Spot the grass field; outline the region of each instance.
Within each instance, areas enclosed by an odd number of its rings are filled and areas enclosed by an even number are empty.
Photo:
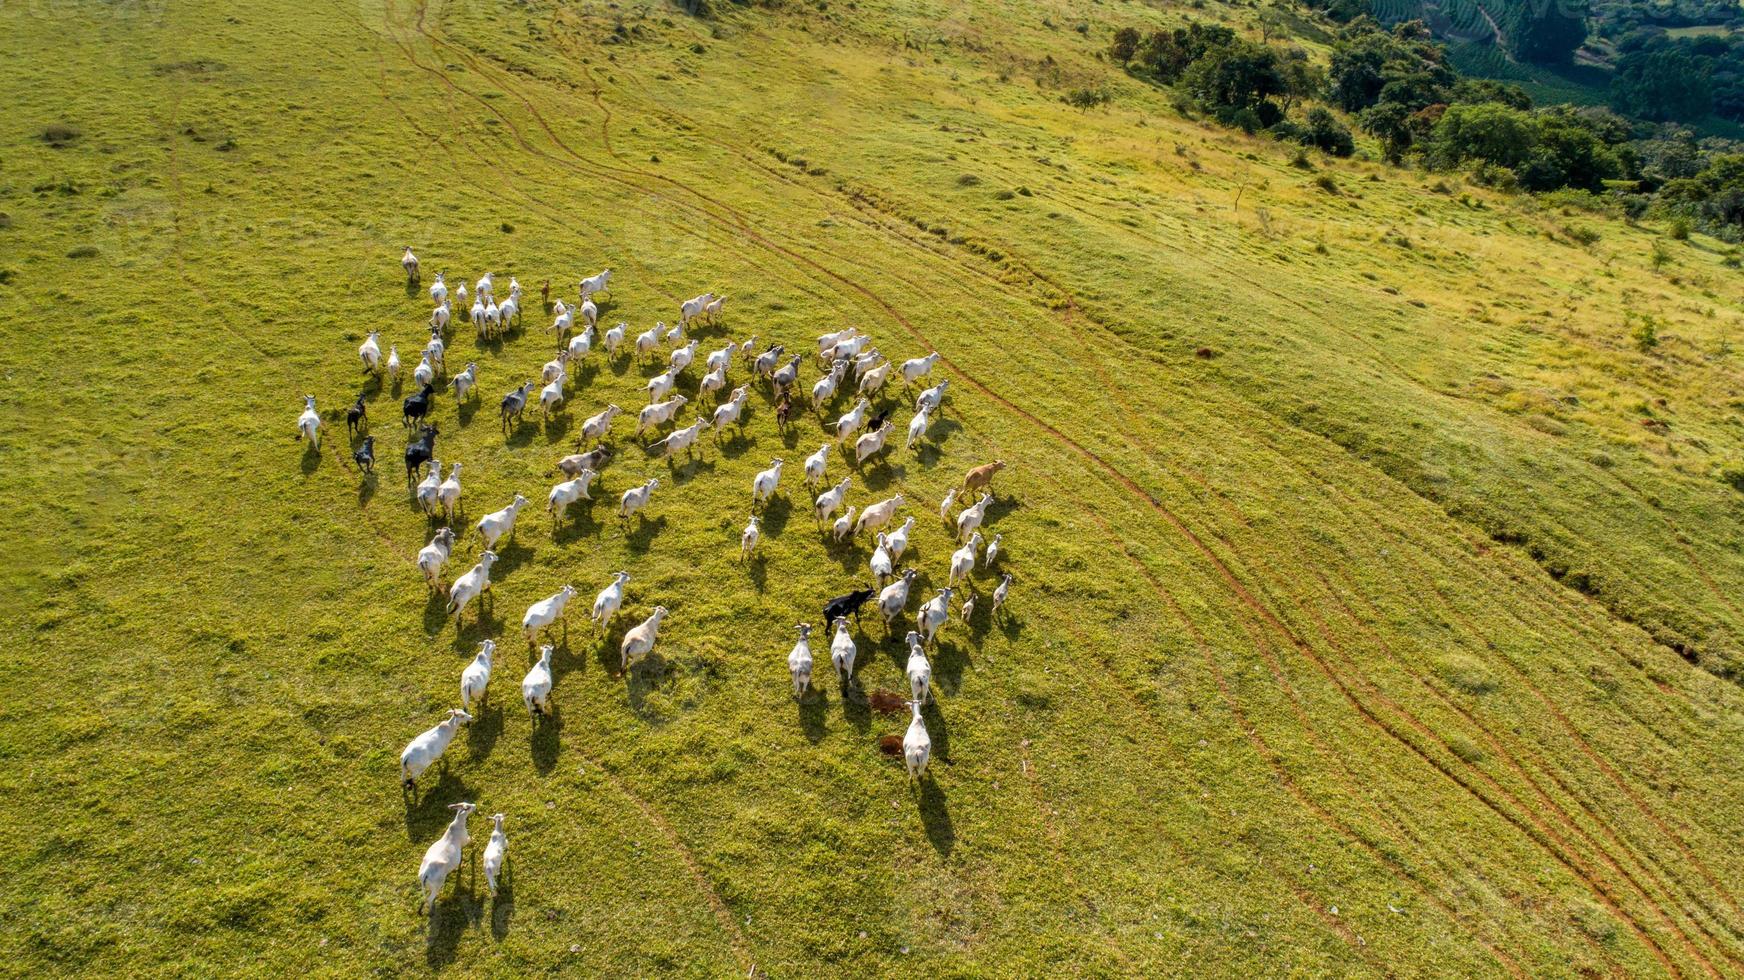
[[[1,779],[20,826],[1,863],[0,955],[20,973],[123,974],[1031,975],[1744,974],[1743,762],[1744,512],[1719,472],[1743,464],[1737,334],[1744,286],[1723,245],[1359,160],[1291,167],[1286,149],[1191,120],[1096,57],[1115,28],[1208,16],[1246,28],[1247,9],[1112,2],[862,0],[687,14],[664,4],[380,0],[322,4],[44,1],[0,6],[0,299],[6,318],[0,496],[13,528],[0,625],[16,686],[0,712]],[[911,560],[939,585],[953,544],[935,508],[969,465],[1007,460],[988,522],[1016,579],[1008,618],[960,622],[935,654],[934,771],[917,790],[875,743],[904,729],[819,673],[820,697],[796,704],[784,668],[795,624],[866,578],[867,544],[829,545],[810,522],[798,467],[823,436],[810,416],[781,436],[760,387],[743,432],[672,468],[639,458],[624,422],[595,507],[555,533],[540,505],[581,421],[609,401],[637,406],[652,365],[590,357],[557,418],[501,434],[494,401],[551,356],[536,295],[608,266],[616,276],[602,322],[673,320],[678,300],[713,287],[732,296],[701,351],[754,334],[801,351],[822,331],[858,325],[895,361],[938,349],[951,396],[926,448],[856,474],[853,504],[902,491],[917,522]],[[355,349],[368,330],[415,351],[429,304],[397,267],[409,242],[430,274],[517,276],[533,293],[523,331],[485,346],[457,327],[449,364],[480,363],[477,407],[440,400],[438,457],[463,462],[467,525],[522,491],[534,500],[494,572],[494,600],[455,629],[411,562],[432,531],[401,484],[396,394],[359,377]],[[417,911],[417,862],[459,798],[509,816],[511,886],[491,900],[471,855],[432,917]],[[408,806],[397,788],[397,752],[455,702],[460,671],[485,636],[501,642],[491,701]],[[566,581],[581,591],[557,652],[556,719],[535,730],[514,697],[528,662],[517,617]],[[753,474],[779,454],[789,463],[755,563],[735,564]],[[870,616],[859,635],[863,689],[900,689],[904,651]],[[341,409],[367,391],[382,470],[371,480],[350,469]],[[654,661],[620,677],[616,639],[657,603],[671,609]],[[618,568],[634,577],[609,639],[590,632],[584,607]],[[608,502],[650,474],[663,479],[645,522],[620,529]],[[306,391],[328,418],[318,454],[290,438]],[[1115,101],[1083,114],[1060,94],[1108,85]],[[467,535],[448,574],[476,560]]]

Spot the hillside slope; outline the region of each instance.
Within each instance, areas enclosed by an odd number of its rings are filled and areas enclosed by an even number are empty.
[[[1190,121],[1095,57],[1115,27],[1185,16],[1150,4],[853,2],[684,15],[669,6],[371,0],[313,7],[255,0],[226,7],[153,4],[0,8],[5,282],[3,497],[17,529],[0,622],[17,688],[0,711],[1,778],[25,830],[5,856],[0,949],[13,962],[64,973],[525,972],[825,975],[880,973],[1744,974],[1740,661],[1744,654],[1739,496],[1713,474],[1739,457],[1736,327],[1744,288],[1713,242],[1657,243],[1653,232],[1357,161],[1293,168],[1284,149]],[[779,434],[761,388],[743,433],[672,469],[629,451],[603,475],[605,501],[647,475],[667,481],[646,523],[620,529],[605,503],[556,534],[538,505],[579,421],[608,401],[634,406],[652,364],[590,360],[557,421],[501,434],[493,401],[551,356],[535,299],[519,334],[479,347],[459,327],[449,359],[482,366],[477,407],[441,400],[439,458],[463,461],[471,520],[522,492],[536,500],[497,568],[494,607],[455,630],[410,563],[431,527],[403,497],[394,394],[365,384],[383,471],[371,482],[348,469],[340,409],[355,397],[364,332],[415,351],[429,303],[402,288],[396,259],[409,241],[432,271],[554,284],[615,268],[606,322],[672,320],[678,299],[714,286],[733,298],[700,349],[754,333],[801,351],[822,331],[859,325],[896,361],[937,348],[952,395],[931,447],[855,477],[858,505],[900,489],[913,503],[917,559],[939,585],[951,538],[933,514],[965,467],[998,457],[1011,463],[989,518],[1016,578],[1010,620],[951,626],[936,658],[935,773],[916,791],[874,742],[903,728],[820,676],[823,698],[795,705],[781,658],[822,601],[866,579],[867,546],[827,547],[809,522],[797,464],[823,440],[816,419]],[[534,730],[513,695],[527,660],[516,617],[567,581],[589,598],[620,567],[634,575],[624,619],[669,606],[659,663],[625,677],[577,608],[559,647],[556,721]],[[416,862],[461,797],[509,815],[513,887],[492,901],[472,871],[429,921],[415,911]],[[485,636],[502,641],[491,703],[409,806],[395,789],[399,748],[452,703],[460,670]],[[757,564],[735,564],[751,476],[779,454],[790,464]],[[904,649],[869,619],[860,635],[864,689],[901,687]],[[289,439],[305,391],[330,414],[320,454]],[[1062,91],[1099,84],[1117,94],[1105,111],[1068,109]],[[1624,313],[1659,323],[1659,347],[1637,351]]]

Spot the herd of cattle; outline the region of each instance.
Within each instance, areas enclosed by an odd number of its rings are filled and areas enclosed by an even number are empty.
[[[667,460],[694,453],[702,431],[744,427],[752,385],[763,386],[783,435],[805,408],[822,421],[824,440],[802,466],[812,514],[828,539],[839,543],[865,534],[874,548],[868,565],[875,587],[851,590],[825,603],[821,619],[830,631],[829,660],[845,697],[865,697],[855,682],[856,645],[852,629],[866,603],[873,601],[891,637],[907,610],[918,569],[901,565],[917,518],[895,519],[908,501],[901,492],[863,506],[847,503],[854,475],[827,483],[830,458],[837,450],[857,469],[882,462],[892,430],[890,386],[898,378],[905,390],[924,382],[941,357],[935,351],[897,363],[883,356],[868,335],[851,326],[816,337],[817,379],[801,394],[800,372],[807,358],[779,343],[759,344],[756,336],[707,352],[694,397],[675,392],[696,360],[701,342],[686,332],[720,326],[726,297],[709,292],[681,302],[674,326],[659,323],[632,338],[624,321],[597,335],[600,300],[611,289],[610,269],[580,280],[577,301],[551,300],[549,280],[541,286],[541,306],[551,316],[556,356],[499,399],[499,422],[508,433],[534,402],[547,420],[573,396],[571,371],[598,349],[609,363],[624,355],[665,367],[646,380],[647,405],[636,411],[635,435],[648,457]],[[481,546],[475,563],[444,586],[443,575],[462,533],[453,523],[462,510],[461,462],[451,462],[446,474],[438,456],[437,385],[461,402],[478,398],[481,371],[475,361],[450,374],[445,361],[456,309],[464,310],[480,342],[494,341],[520,326],[524,290],[512,277],[500,302],[490,272],[475,281],[470,296],[464,280],[452,292],[440,272],[428,291],[434,307],[411,379],[417,389],[401,401],[401,423],[411,432],[403,456],[410,497],[440,525],[415,560],[429,588],[444,593],[457,626],[468,604],[491,592],[496,543],[512,534],[528,499],[521,495],[475,522]],[[960,546],[950,557],[945,585],[920,606],[906,635],[908,698],[880,691],[867,698],[880,711],[907,708],[911,720],[899,746],[910,780],[925,779],[932,748],[922,710],[935,700],[929,650],[955,611],[965,623],[975,615],[978,597],[972,581],[977,568],[991,574],[1002,553],[1002,535],[982,535],[1000,461],[972,468],[936,509]],[[577,452],[555,461],[563,477],[546,495],[554,532],[572,506],[593,501],[592,483],[622,451],[610,431],[623,410],[613,402],[581,422]],[[439,759],[489,691],[498,643],[485,638],[460,678],[460,706],[410,741],[401,754],[400,780],[406,792]],[[458,802],[446,831],[426,852],[418,877],[425,900],[432,907],[450,871],[461,863],[473,802]],[[752,479],[749,518],[740,537],[739,561],[752,561],[763,533],[759,513],[780,493],[784,461],[777,457]],[[535,724],[551,714],[554,680],[551,645],[544,645],[522,680],[522,700]],[[621,669],[627,671],[652,654],[669,610],[657,604],[619,639]],[[521,630],[530,649],[560,619],[577,590],[568,585],[528,606]],[[369,475],[377,457],[364,393],[344,411],[352,460]],[[786,661],[796,699],[808,698],[813,687],[812,623],[801,622]],[[364,372],[399,385],[404,367],[396,344],[383,356],[379,331],[371,331],[357,351]],[[948,381],[920,390],[907,429],[906,450],[921,442],[943,407]],[[589,618],[606,631],[623,603],[630,574],[620,571],[596,595]],[[644,514],[662,483],[657,476],[623,490],[614,513],[624,522]],[[506,855],[505,814],[498,813],[484,857],[487,884],[493,896]],[[317,450],[326,423],[309,394],[296,433]],[[986,615],[1000,618],[1014,577],[1001,574]],[[419,262],[408,246],[401,260],[409,285],[420,282]],[[750,372],[751,382],[728,389],[735,358]],[[824,421],[832,404],[851,392],[855,403],[832,421]],[[682,410],[694,404],[698,413],[690,425],[677,425]],[[974,502],[954,512],[959,495]],[[895,755],[894,735],[882,747]]]

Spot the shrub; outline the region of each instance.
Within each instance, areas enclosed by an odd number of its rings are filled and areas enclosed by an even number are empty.
[[[41,139],[53,147],[62,147],[75,141],[83,134],[75,127],[62,123],[48,125],[40,135]]]
[[[1511,193],[1518,189],[1518,181],[1513,171],[1507,167],[1485,161],[1480,163],[1472,170],[1472,180],[1480,185]]]
[[[1350,157],[1354,152],[1355,146],[1351,131],[1325,108],[1316,106],[1309,111],[1307,119],[1308,144],[1337,157]]]
[[[1680,241],[1688,241],[1692,230],[1692,223],[1689,217],[1682,215],[1677,215],[1671,220],[1668,233],[1672,239]]]
[[[1111,102],[1112,95],[1102,88],[1080,88],[1072,90],[1062,97],[1062,101],[1082,111]]]
[[[1660,344],[1657,319],[1649,314],[1625,313],[1625,323],[1632,321],[1636,324],[1630,332],[1630,337],[1639,353],[1648,353]]]
[[[1314,184],[1325,192],[1335,195],[1340,195],[1340,189],[1331,174],[1321,173],[1314,179]]]

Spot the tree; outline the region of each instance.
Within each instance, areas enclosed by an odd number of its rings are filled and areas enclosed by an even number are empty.
[[[1251,108],[1269,96],[1285,93],[1286,87],[1276,54],[1268,47],[1247,40],[1235,40],[1230,43],[1208,49],[1182,75],[1181,84],[1188,94],[1203,105],[1215,109],[1236,109]]]
[[[1309,144],[1337,157],[1350,157],[1354,151],[1354,142],[1351,132],[1333,114],[1323,107],[1316,106],[1308,111],[1306,137]]]
[[[1385,40],[1371,35],[1357,43],[1341,43],[1336,46],[1331,58],[1328,72],[1330,100],[1347,112],[1356,112],[1375,104],[1385,83],[1385,70],[1389,46]]]
[[[1674,45],[1630,53],[1620,59],[1611,84],[1610,99],[1612,106],[1620,113],[1654,121],[1699,119],[1711,110],[1710,66],[1706,59],[1697,59]]]
[[[1427,152],[1431,163],[1438,166],[1456,166],[1471,158],[1514,169],[1526,161],[1539,139],[1539,127],[1536,119],[1526,112],[1497,103],[1449,105],[1433,129]]]
[[[1359,125],[1367,132],[1381,140],[1383,153],[1388,162],[1397,164],[1403,160],[1404,153],[1412,146],[1414,135],[1411,123],[1412,112],[1402,104],[1382,102],[1362,111],[1358,117]]]
[[[1117,63],[1124,65],[1130,62],[1137,53],[1141,42],[1141,36],[1137,30],[1131,27],[1123,27],[1116,31],[1110,49],[1110,53]]]
[[[1531,98],[1519,85],[1490,79],[1461,78],[1453,86],[1448,99],[1449,103],[1477,103],[1490,102],[1499,103],[1516,109],[1527,110],[1533,108]]]
[[[1518,14],[1508,31],[1509,48],[1516,59],[1549,64],[1565,64],[1585,41],[1588,33],[1586,4],[1580,0],[1535,0],[1515,5]]]
[[[1138,49],[1137,59],[1144,69],[1166,83],[1172,83],[1179,79],[1189,66],[1212,48],[1225,46],[1235,41],[1235,35],[1232,29],[1218,25],[1208,25],[1195,22],[1184,29],[1154,32],[1145,39]]]

